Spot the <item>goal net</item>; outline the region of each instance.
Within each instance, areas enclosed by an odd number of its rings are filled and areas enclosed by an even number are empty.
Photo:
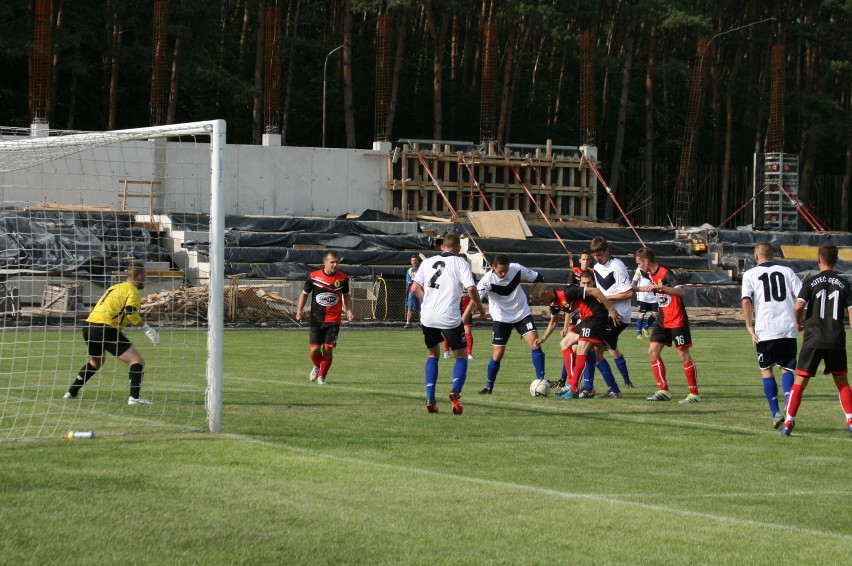
[[[0,441],[60,437],[72,431],[93,431],[96,435],[159,431],[221,431],[223,274],[223,175],[225,123],[219,120],[112,132],[71,132],[37,129],[0,128],[0,396]],[[147,281],[142,293],[141,316],[160,336],[158,347],[132,323],[123,332],[144,360],[141,397],[153,402],[149,405],[129,405],[131,367],[110,353],[74,398],[63,398],[76,378],[87,365],[91,356],[82,334],[91,310],[111,286],[126,281],[128,266],[142,263],[147,269]],[[179,212],[181,224],[170,221]]]

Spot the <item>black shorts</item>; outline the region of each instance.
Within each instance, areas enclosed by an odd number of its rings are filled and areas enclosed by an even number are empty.
[[[606,349],[611,350],[617,350],[618,346],[618,337],[628,325],[620,321],[618,324],[614,324],[611,319],[607,318],[605,332],[602,341]]]
[[[458,350],[466,349],[466,336],[463,323],[452,329],[441,329],[425,326],[421,326],[424,337],[424,342],[427,349],[431,349],[443,342],[446,337],[451,350],[455,351]]]
[[[637,301],[639,313],[643,313],[642,314],[650,312],[654,313],[658,312],[658,302],[651,302]]]
[[[660,343],[670,347],[674,343],[676,348],[680,350],[687,349],[692,347],[690,328],[687,326],[670,329],[655,325],[650,337],[650,341]]]
[[[114,356],[119,357],[133,345],[129,340],[118,328],[101,324],[90,323],[83,327],[82,331],[84,339],[87,344],[89,357],[103,357],[107,351]]]
[[[310,330],[309,343],[311,346],[324,345],[330,348],[336,347],[340,327],[340,323],[329,323],[315,324],[311,323]]]
[[[760,341],[757,345],[757,355],[759,368],[762,370],[770,369],[776,365],[784,369],[791,370],[796,369],[796,358],[797,342],[796,338],[781,338],[772,340]]]
[[[493,336],[492,341],[492,346],[496,346],[505,347],[512,334],[512,330],[516,330],[522,336],[532,332],[538,332],[532,316],[530,315],[514,323],[509,323],[494,321],[492,325]]]
[[[569,332],[579,335],[579,341],[590,342],[594,344],[599,344],[603,343],[607,328],[607,320],[599,317],[588,317],[579,321]]]
[[[810,377],[816,375],[817,370],[820,363],[824,360],[825,364],[823,373],[828,374],[835,374],[842,375],[847,373],[847,355],[845,347],[840,347],[832,349],[823,349],[807,348],[803,347],[799,355],[798,364],[796,370],[796,374],[801,376]]]

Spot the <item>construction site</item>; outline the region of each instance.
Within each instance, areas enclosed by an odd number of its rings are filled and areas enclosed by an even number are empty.
[[[487,27],[483,55],[478,140],[387,139],[389,99],[387,31],[380,21],[377,34],[375,120],[373,150],[285,147],[276,131],[280,80],[273,40],[267,46],[270,66],[265,77],[265,133],[263,146],[228,145],[223,161],[229,179],[225,200],[226,322],[294,322],[293,309],[306,274],[321,264],[322,251],[334,248],[341,256],[341,268],[355,279],[354,297],[359,322],[394,323],[404,319],[404,274],[412,255],[433,255],[445,233],[460,234],[475,274],[485,273],[494,254],[503,253],[556,283],[568,280],[569,257],[580,253],[594,236],[606,236],[615,255],[632,268],[634,250],[647,245],[688,286],[687,306],[708,309],[713,320],[738,316],[740,274],[753,264],[752,251],[757,241],[771,241],[779,260],[802,275],[816,270],[816,248],[829,238],[842,248],[851,244],[849,233],[831,233],[798,197],[799,158],[784,149],[784,45],[773,46],[770,109],[765,153],[755,154],[751,193],[741,202],[732,202],[730,219],[751,216],[746,226],[686,225],[689,214],[697,206],[696,139],[709,78],[704,59],[714,49],[708,37],[698,41],[677,179],[667,226],[635,226],[602,173],[596,140],[594,36],[582,36],[579,113],[582,135],[573,146],[547,139],[538,144],[497,143],[497,27]],[[132,261],[147,262],[153,285],[145,308],[168,324],[204,324],[205,286],[209,274],[210,208],[203,198],[187,197],[195,180],[170,175],[169,166],[193,152],[193,161],[210,160],[204,145],[189,150],[176,144],[115,141],[116,147],[146,154],[128,173],[82,173],[78,177],[52,160],[67,160],[67,154],[48,151],[33,161],[15,162],[15,144],[23,138],[57,136],[44,119],[48,93],[47,52],[36,51],[34,70],[34,118],[31,130],[3,129],[8,159],[0,172],[5,225],[3,259],[5,316],[75,316],[84,312]],[[162,83],[151,87],[152,126],[161,123],[166,97]],[[108,158],[108,145],[80,149],[83,161]],[[844,249],[837,270],[852,274],[852,259]],[[605,206],[617,211],[613,223],[599,220]],[[275,10],[270,10],[270,34],[275,30]]]

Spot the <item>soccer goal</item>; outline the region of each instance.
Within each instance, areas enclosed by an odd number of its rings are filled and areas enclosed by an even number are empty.
[[[225,122],[218,120],[111,132],[85,132],[0,128],[0,405],[0,441],[60,437],[72,431],[92,431],[97,435],[160,431],[221,431],[223,323],[224,176]],[[147,283],[142,293],[141,315],[160,335],[156,348],[144,333],[130,324],[124,332],[145,360],[141,394],[151,405],[129,405],[129,366],[107,352],[105,362],[73,399],[62,398],[90,356],[82,332],[92,308],[111,285],[125,281],[128,266],[141,263],[147,267]]]

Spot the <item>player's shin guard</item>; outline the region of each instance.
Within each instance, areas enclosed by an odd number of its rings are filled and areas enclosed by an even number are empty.
[[[593,389],[595,367],[597,363],[596,353],[594,348],[587,353],[587,359],[583,374],[584,383],[583,387],[585,390],[589,390]]]
[[[664,391],[668,391],[668,386],[666,378],[666,370],[665,365],[662,359],[660,358],[651,361],[652,371],[659,390]]]
[[[699,395],[697,383],[697,369],[695,366],[694,361],[690,360],[690,361],[683,364],[684,368],[685,376],[688,386],[690,394]]]
[[[642,317],[640,316],[636,321],[636,326],[637,334],[641,334],[641,332],[644,326],[644,321]]]
[[[466,376],[468,361],[465,357],[456,358],[453,368],[453,373],[452,390],[460,396],[466,380]]]
[[[791,389],[786,408],[787,419],[791,420],[795,420],[798,410],[802,400],[802,386],[794,383]]]
[[[471,357],[473,349],[474,342],[474,338],[472,332],[470,334],[466,334],[466,347],[467,355]]]
[[[319,367],[318,377],[326,377],[331,366],[333,362],[333,359],[322,358]]]
[[[68,392],[73,396],[77,395],[82,387],[98,370],[92,366],[91,363],[88,363],[83,366],[78,374],[75,378],[74,383],[69,388]]]
[[[615,378],[613,373],[610,371],[607,372],[601,371],[602,378],[603,378],[608,388],[608,390],[616,393],[620,392],[620,389]],[[606,367],[609,369],[609,366]]]
[[[500,361],[497,361],[492,358],[489,361],[487,369],[487,382],[486,386],[489,388],[493,388],[498,373],[500,368]]]
[[[573,378],[574,356],[571,348],[562,351],[563,359],[563,367],[570,369],[567,372],[567,376],[569,379],[569,383]],[[572,386],[572,390],[576,391],[576,385]]]
[[[136,364],[132,364],[129,369],[130,391],[130,397],[136,398],[140,397],[141,386],[143,378],[144,366],[138,363]]]
[[[611,384],[615,383],[614,375],[609,364],[605,359],[601,359],[596,366],[608,387],[611,387]]]
[[[621,357],[615,358],[614,362],[621,375],[623,379],[624,383],[630,382],[629,372],[625,358],[622,355]]]
[[[576,393],[578,391],[578,387],[580,376],[584,370],[587,360],[587,354],[575,354],[575,360],[570,379],[570,385],[571,391]]]
[[[437,358],[431,357],[427,357],[424,370],[425,378],[426,398],[428,403],[435,403],[435,391],[438,375],[438,362]]]
[[[545,354],[541,348],[537,348],[531,350],[532,363],[534,367],[536,376],[539,379],[545,379]]]
[[[837,386],[839,393],[839,398],[841,406],[845,414],[849,415],[852,411],[852,389],[848,383],[842,383]]]
[[[786,407],[789,395],[795,380],[794,372],[787,370],[782,372],[781,380],[784,397],[784,406]]]
[[[763,390],[769,405],[771,416],[773,416],[780,411],[778,400],[778,390],[777,383],[774,377],[764,377],[762,380]]]

